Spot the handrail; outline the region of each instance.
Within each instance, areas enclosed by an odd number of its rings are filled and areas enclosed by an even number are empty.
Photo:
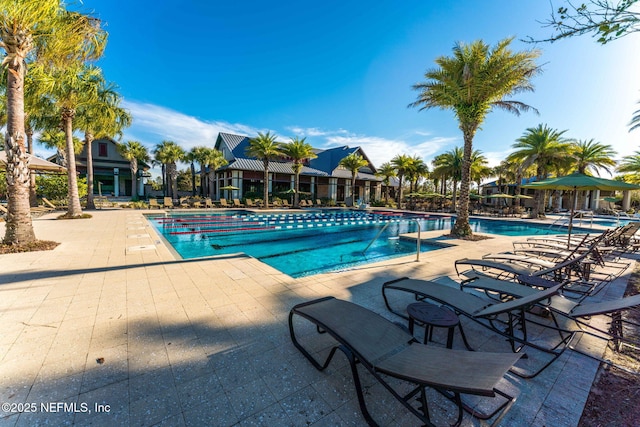
[[[416,241],[416,261],[419,261],[420,257],[421,245],[421,227],[419,222],[415,219],[409,219],[409,221],[415,222],[417,226],[417,231],[418,235]],[[386,229],[391,223],[386,223],[367,246],[362,252],[363,256],[367,251]]]
[[[366,252],[371,246],[379,237],[386,229],[391,223],[392,222],[389,222],[384,225],[372,240],[362,252],[363,256]]]

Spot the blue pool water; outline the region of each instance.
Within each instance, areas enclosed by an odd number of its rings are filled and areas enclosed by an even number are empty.
[[[455,219],[450,217],[420,215],[416,216],[391,215],[359,211],[336,211],[330,212],[314,211],[298,214],[257,214],[246,211],[226,211],[195,214],[169,214],[162,216],[148,216],[150,222],[173,247],[178,254],[185,259],[226,254],[245,253],[293,277],[300,277],[321,273],[412,254],[416,251],[415,241],[403,240],[399,235],[417,231],[416,220],[423,231],[450,229]],[[558,230],[549,230],[548,226],[508,221],[471,219],[470,223],[474,232],[514,236],[542,234],[558,234]],[[420,248],[422,252],[434,250],[442,247],[423,243]]]

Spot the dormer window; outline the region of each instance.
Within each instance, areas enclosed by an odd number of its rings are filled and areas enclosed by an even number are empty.
[[[101,157],[108,157],[108,150],[107,143],[100,142],[99,144],[98,142],[98,156]]]

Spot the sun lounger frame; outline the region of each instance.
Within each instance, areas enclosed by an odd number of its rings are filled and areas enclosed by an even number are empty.
[[[457,380],[450,380],[450,384],[434,384],[426,378],[416,378],[410,373],[416,371],[415,366],[412,370],[405,357],[420,355],[417,359],[429,363],[429,354],[446,355],[446,361],[440,361],[450,367],[461,359],[469,366],[481,363],[492,363],[493,372],[489,373],[483,370],[480,376],[486,374],[493,378],[488,382],[497,382],[521,356],[512,354],[472,352],[446,349],[420,344],[405,330],[379,315],[355,304],[330,297],[326,297],[293,306],[289,314],[289,328],[291,340],[296,348],[321,372],[328,367],[337,350],[344,353],[349,362],[361,412],[368,424],[372,426],[378,425],[368,411],[357,368],[358,363],[363,366],[409,411],[427,425],[433,426],[429,418],[425,387],[433,388],[455,402],[458,409],[458,417],[455,425],[460,425],[465,410],[477,418],[485,420],[496,417],[492,425],[497,425],[515,402],[516,398],[497,389],[477,386],[482,380],[465,377],[469,384],[468,388],[457,386],[450,386]],[[358,349],[358,343],[352,343],[342,335],[349,335],[348,329],[352,327],[352,323],[345,321],[343,330],[335,327],[337,316],[327,314],[320,316],[312,311],[319,304],[335,304],[344,305],[343,314],[350,313],[364,321],[372,328],[385,328],[385,342],[377,352],[381,353],[372,361],[361,353],[367,349]],[[319,361],[296,338],[293,316],[299,316],[313,323],[318,333],[328,333],[337,342],[323,362]],[[498,395],[506,400],[489,414],[482,414],[464,404],[460,395],[464,393],[492,397]],[[386,381],[381,374],[408,381],[418,386],[403,397]],[[418,393],[421,410],[415,408],[409,403]],[[327,323],[333,321],[333,326]],[[388,346],[392,351],[387,351]]]

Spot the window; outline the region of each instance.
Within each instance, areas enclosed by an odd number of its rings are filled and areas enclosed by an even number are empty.
[[[107,147],[107,143],[99,143],[98,146],[98,156],[103,157],[107,157],[108,155]]]

